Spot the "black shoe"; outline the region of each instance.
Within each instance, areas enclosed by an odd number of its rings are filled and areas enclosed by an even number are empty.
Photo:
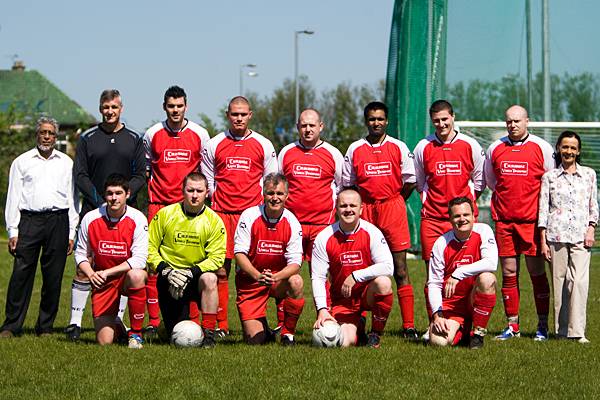
[[[144,327],[143,334],[144,340],[150,343],[158,339],[158,328],[151,325],[148,325],[145,329]]]
[[[380,335],[374,332],[372,332],[368,334],[368,338],[366,346],[369,347],[374,348],[376,349],[380,347]]]
[[[473,350],[480,349],[484,346],[484,336],[478,334],[474,334],[470,337],[469,348]]]
[[[281,331],[283,327],[283,325],[279,325],[272,329],[271,330],[271,335],[275,336],[276,335],[280,334]]]
[[[410,327],[412,328],[405,328],[402,332],[402,337],[412,342],[416,342],[420,340],[419,339],[418,333],[414,327]]]
[[[289,347],[295,346],[296,343],[294,339],[293,335],[287,334],[285,334],[281,336],[281,342],[280,342],[282,346]]]
[[[75,324],[70,324],[72,325],[67,326],[64,331],[66,335],[67,340],[69,340],[73,342],[75,342],[79,341],[81,334],[81,327]]]
[[[214,348],[216,345],[216,335],[215,330],[208,329],[204,329],[204,338],[202,342],[202,346],[200,347],[207,348]]]
[[[215,336],[216,338],[221,340],[226,338],[226,337],[230,335],[230,332],[227,330],[225,330],[218,328],[213,332],[215,332]]]

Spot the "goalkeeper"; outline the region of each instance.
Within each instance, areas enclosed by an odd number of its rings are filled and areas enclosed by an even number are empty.
[[[194,171],[185,177],[183,184],[183,202],[170,205],[160,210],[151,221],[149,229],[149,247],[148,268],[158,274],[157,284],[159,304],[165,326],[169,336],[177,322],[189,319],[189,302],[194,301],[199,302],[202,315],[202,326],[205,336],[203,347],[213,347],[215,343],[215,331],[218,302],[216,270],[223,264],[226,250],[226,236],[224,224],[217,214],[203,204],[207,195],[207,180],[203,174]]]

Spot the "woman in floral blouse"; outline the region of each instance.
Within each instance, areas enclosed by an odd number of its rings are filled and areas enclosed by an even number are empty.
[[[576,339],[581,343],[589,343],[585,336],[586,311],[589,283],[589,269],[596,224],[598,220],[598,211],[596,173],[593,169],[580,165],[581,139],[577,133],[565,130],[558,138],[555,153],[557,168],[543,175],[539,203],[539,212],[538,225],[540,229],[542,245],[541,249],[544,256],[552,264],[553,276],[555,316],[555,330],[558,338]]]

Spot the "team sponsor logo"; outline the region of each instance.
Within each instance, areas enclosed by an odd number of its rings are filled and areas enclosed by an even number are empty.
[[[250,171],[251,161],[249,158],[243,157],[227,157],[226,160],[226,169],[230,170],[249,171]]]
[[[99,245],[98,252],[100,255],[112,257],[118,257],[127,256],[128,252],[127,243],[123,242],[117,242],[100,240]]]
[[[163,153],[163,158],[165,163],[170,163],[189,162],[191,159],[191,150],[179,149],[166,149]]]
[[[276,255],[284,255],[284,243],[279,241],[265,240],[259,240],[257,247],[257,254]]]
[[[529,175],[528,174],[528,162],[524,161],[501,161],[501,175],[525,176]]]
[[[388,176],[392,174],[392,169],[391,162],[387,161],[386,162],[370,163],[365,163],[364,167],[365,173],[367,177],[380,176]]]
[[[471,255],[463,255],[463,257],[459,260],[455,261],[454,266],[456,267],[454,268],[459,268],[460,266],[472,264],[474,262],[473,260],[473,256]]]
[[[461,175],[462,167],[462,161],[442,161],[436,163],[436,176],[457,175]]]
[[[321,167],[317,165],[307,164],[293,164],[292,172],[294,177],[301,177],[308,178],[317,179],[321,178],[321,171],[322,173]]]
[[[201,245],[201,242],[199,233],[195,232],[179,231],[174,232],[174,243],[180,245],[198,247]]]
[[[360,265],[363,265],[363,261],[362,252],[360,251],[346,251],[348,252],[341,253],[339,257],[341,265],[344,266],[348,266],[352,267]]]

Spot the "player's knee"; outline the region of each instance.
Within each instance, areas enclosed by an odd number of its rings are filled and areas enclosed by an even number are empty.
[[[288,282],[290,289],[291,293],[296,297],[304,292],[303,291],[303,280],[301,276],[297,274],[295,274],[288,278]]]
[[[496,289],[496,279],[495,275],[489,272],[484,272],[477,277],[476,283],[478,291],[485,293],[495,293]]]
[[[392,288],[391,281],[388,277],[384,276],[380,276],[376,278],[375,278],[372,283],[374,287],[375,293],[380,294],[387,294],[391,293]]]
[[[141,269],[131,269],[131,270],[127,272],[127,279],[130,287],[137,288],[141,287],[145,285],[147,281],[147,273],[145,270]]]
[[[217,287],[217,283],[218,279],[216,274],[211,272],[207,272],[209,273],[203,273],[200,277],[200,289],[203,290],[216,290]]]

